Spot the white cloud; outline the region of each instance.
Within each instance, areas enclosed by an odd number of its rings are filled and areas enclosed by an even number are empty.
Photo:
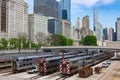
[[[61,0],[57,0],[55,1],[59,1]]]
[[[74,5],[78,4],[87,6],[91,6],[98,2],[100,0],[72,0],[72,4]]]
[[[114,2],[116,0],[100,0],[103,2],[101,3],[108,4]]]
[[[101,4],[104,5],[109,4],[115,1],[116,0],[71,0],[73,6],[74,5],[83,5],[89,7],[93,6],[97,4]],[[57,0],[55,1],[59,1],[61,0]]]
[[[104,4],[102,5],[107,4],[114,2],[116,0],[71,0],[73,5],[77,5],[76,4],[80,5],[84,5],[88,7],[95,6],[93,5],[100,4]]]

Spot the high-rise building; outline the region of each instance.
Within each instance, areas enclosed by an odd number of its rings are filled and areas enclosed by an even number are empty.
[[[60,7],[59,8],[60,12],[59,10],[60,14],[60,19],[64,19],[70,21],[71,21],[71,0],[60,0]]]
[[[84,17],[83,16],[82,23],[82,27],[90,28],[89,27],[89,16],[88,15]]]
[[[117,41],[120,40],[120,18],[117,18],[116,25],[116,29]]]
[[[94,23],[93,21],[94,25],[94,27],[93,25],[94,29],[95,35],[98,41],[99,40],[103,40],[103,33],[102,35],[103,31],[102,27],[103,29],[103,27],[101,23],[99,22],[98,17],[98,9],[96,7],[94,10],[94,21],[93,19]]]
[[[67,10],[62,10],[62,19],[67,20],[68,19],[68,15]]]
[[[41,16],[37,14],[29,14],[29,18],[28,22],[29,28],[29,40],[30,40],[36,43],[37,41],[35,36],[36,36],[38,32],[41,32],[45,34],[46,36],[48,33],[48,18],[45,16]]]
[[[104,28],[103,30],[103,34],[104,38],[103,40],[108,40],[108,28]]]
[[[102,30],[103,27],[101,23],[99,22],[95,22],[95,35],[98,41],[99,40],[103,40],[103,33],[102,35],[103,32],[103,28]]]
[[[18,34],[22,33],[26,33],[28,36],[28,7],[27,3],[26,3],[22,0],[0,0],[0,19],[1,17],[0,24],[0,32],[5,33],[7,34],[6,38],[17,37],[18,35]]]
[[[114,35],[114,29],[113,28],[109,28],[109,36],[108,37],[109,41],[113,41]]]
[[[76,27],[79,29],[81,29],[80,19],[79,16],[76,23]]]
[[[49,19],[48,22],[48,32],[54,34],[61,34],[62,33],[61,30],[61,23],[59,19]]]
[[[95,22],[98,22],[98,8],[95,8],[93,13],[94,15],[94,21],[93,19],[94,23],[94,27],[93,29],[95,32]]]
[[[113,41],[117,41],[117,37],[116,32],[114,32]]]
[[[72,34],[72,30],[71,23],[67,20],[61,20],[62,33],[62,35],[66,36],[68,38],[73,38]]]
[[[59,3],[55,0],[34,0],[34,13],[41,15],[43,15],[49,17],[59,18]]]

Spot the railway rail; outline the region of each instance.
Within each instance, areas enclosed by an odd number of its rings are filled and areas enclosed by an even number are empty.
[[[12,71],[11,68],[6,68],[4,69],[0,69],[0,74],[5,73],[7,73]]]
[[[34,76],[23,80],[35,80],[42,77],[43,76],[38,75]]]
[[[62,76],[56,79],[54,80],[64,80],[70,77],[67,76]]]

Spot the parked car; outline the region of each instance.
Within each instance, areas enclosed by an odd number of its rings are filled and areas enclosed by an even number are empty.
[[[108,60],[105,62],[109,65],[112,63],[110,62],[112,61]]]
[[[108,66],[108,64],[106,63],[102,63],[102,67],[104,68],[107,68]]]
[[[38,70],[36,66],[35,67],[34,66],[32,70],[28,70],[27,73],[29,74],[33,74],[38,72]]]

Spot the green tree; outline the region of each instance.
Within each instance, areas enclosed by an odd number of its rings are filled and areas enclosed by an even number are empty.
[[[10,46],[9,44],[10,49],[16,49],[17,47],[17,43],[18,39],[16,38],[10,38],[9,40]]]
[[[67,38],[65,36],[58,34],[54,34],[50,36],[52,37],[48,40],[51,42],[51,46],[66,46],[67,44]],[[51,40],[50,41],[50,39],[51,39]]]
[[[2,49],[8,49],[8,40],[7,40],[4,38],[3,37],[0,41]]]
[[[85,37],[86,38],[81,39],[80,44],[81,44],[85,46],[97,46],[97,41],[96,37],[92,35],[89,35]]]
[[[71,39],[67,39],[67,44],[68,46],[72,46],[73,44],[73,40]]]

